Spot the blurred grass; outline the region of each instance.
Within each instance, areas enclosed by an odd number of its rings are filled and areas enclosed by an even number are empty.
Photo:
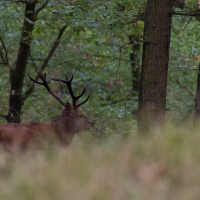
[[[162,134],[155,134],[144,136],[137,135],[135,131],[130,131],[130,135],[123,139],[113,135],[105,140],[95,140],[91,138],[89,133],[82,133],[82,137],[75,137],[71,146],[67,149],[59,146],[53,145],[43,149],[31,149],[23,154],[10,155],[1,151],[0,164],[0,199],[5,200],[77,200],[115,200],[130,199],[139,200],[143,199],[162,200],[177,200],[175,199],[187,200],[200,199],[200,192],[199,188],[200,184],[200,136],[199,132],[181,128],[176,128],[172,126],[167,126]]]

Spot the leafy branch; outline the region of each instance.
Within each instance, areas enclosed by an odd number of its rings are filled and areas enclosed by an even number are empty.
[[[2,52],[1,50],[0,52],[0,56],[3,62],[9,69],[10,71],[12,67],[11,66],[9,63],[8,59],[8,55],[7,50],[4,43],[2,38],[0,36],[0,40],[6,55],[5,58]]]
[[[38,0],[32,0],[30,1],[26,0],[28,1],[20,0],[15,2],[18,3],[25,3],[23,4],[33,5],[34,3],[38,3]]]
[[[7,119],[7,115],[1,115],[0,113],[0,117]]]
[[[120,80],[118,76],[121,63],[121,59],[122,49],[128,45],[133,41],[135,40],[140,42],[144,42],[144,41],[140,39],[145,37],[144,36],[140,36],[138,37],[134,37],[129,41],[123,45],[119,48],[120,53],[119,57],[119,61],[117,70],[115,72],[111,73],[111,75],[115,73],[116,73],[115,84],[118,90],[122,100],[124,102],[125,114],[125,121],[126,119],[126,114],[127,110],[126,106],[126,102],[123,98],[123,95],[122,94],[119,86],[123,84]]]
[[[42,65],[38,71],[36,79],[36,81],[38,80],[38,76],[40,72],[43,72],[47,65],[49,61],[52,57],[60,41],[65,30],[67,26],[66,24],[65,26],[63,26],[60,30],[57,38],[48,55],[44,61],[43,65]],[[24,102],[33,91],[35,86],[34,82],[24,94],[23,96],[23,100]]]
[[[170,13],[173,15],[177,15],[190,16],[200,16],[200,11],[199,13],[200,10],[199,10],[195,12],[191,12],[179,11],[175,11],[177,12],[173,11]]]
[[[184,85],[182,84],[177,80],[177,83],[180,87],[181,88],[188,92],[189,95],[193,98],[195,98],[195,96],[191,90]]]
[[[49,0],[46,0],[44,4],[43,4],[37,9],[36,9],[35,13],[36,15],[46,7],[49,2]]]
[[[33,65],[35,69],[37,74],[38,74],[38,71],[33,59],[29,48],[29,55],[31,59]]]

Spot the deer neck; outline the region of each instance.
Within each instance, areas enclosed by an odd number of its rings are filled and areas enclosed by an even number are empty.
[[[53,125],[54,123],[54,125],[56,132],[57,135],[61,144],[66,145],[70,145],[72,141],[74,136],[76,133],[73,125],[73,121],[69,122],[71,121],[65,119],[64,120],[62,116],[59,116],[51,122]]]

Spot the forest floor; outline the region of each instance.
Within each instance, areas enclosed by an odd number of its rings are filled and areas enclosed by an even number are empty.
[[[176,199],[187,200],[200,199],[200,131],[191,131],[184,128],[175,128],[168,125],[162,134],[153,134],[145,136],[138,136],[135,131],[130,131],[130,135],[124,139],[116,135],[103,140],[95,140],[89,137],[90,133],[83,133],[88,136],[76,137],[71,146],[67,149],[59,146],[53,145],[43,149],[35,150],[29,150],[25,153],[21,154],[11,155],[7,153],[1,152],[0,161],[0,199],[5,200],[90,200],[147,200],[178,200]]]

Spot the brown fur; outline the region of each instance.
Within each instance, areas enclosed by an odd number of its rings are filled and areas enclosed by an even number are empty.
[[[55,81],[64,82],[67,86],[70,94],[72,98],[72,105],[65,103],[62,99],[62,88],[60,83],[60,93],[59,97],[54,94],[49,87],[46,81],[46,74],[40,72],[38,76],[43,82],[39,82],[33,79],[28,75],[33,82],[41,85],[45,86],[48,92],[63,105],[63,107],[60,115],[53,120],[52,122],[48,123],[39,123],[39,122],[19,124],[12,124],[0,125],[0,147],[8,148],[13,147],[18,147],[25,148],[31,143],[40,143],[46,141],[55,140],[56,137],[60,143],[69,146],[75,134],[82,131],[86,130],[88,126],[92,126],[95,124],[90,120],[83,114],[76,109],[82,105],[88,100],[90,95],[82,102],[78,104],[77,103],[79,99],[85,92],[85,87],[81,94],[77,96],[74,96],[71,85],[74,75],[72,77],[69,81],[67,75],[65,80],[55,78],[51,76],[49,77]]]
[[[63,107],[61,114],[50,123],[45,123],[35,122],[31,123],[13,124],[15,123],[10,124],[0,125],[0,146],[6,148],[12,145],[12,146],[16,147],[25,148],[30,144],[37,143],[45,140],[49,141],[50,140],[56,140],[63,144],[69,146],[75,134],[85,130],[89,127],[93,126],[95,123],[90,120],[83,114],[77,110],[75,110],[69,105],[65,106],[67,107]]]

